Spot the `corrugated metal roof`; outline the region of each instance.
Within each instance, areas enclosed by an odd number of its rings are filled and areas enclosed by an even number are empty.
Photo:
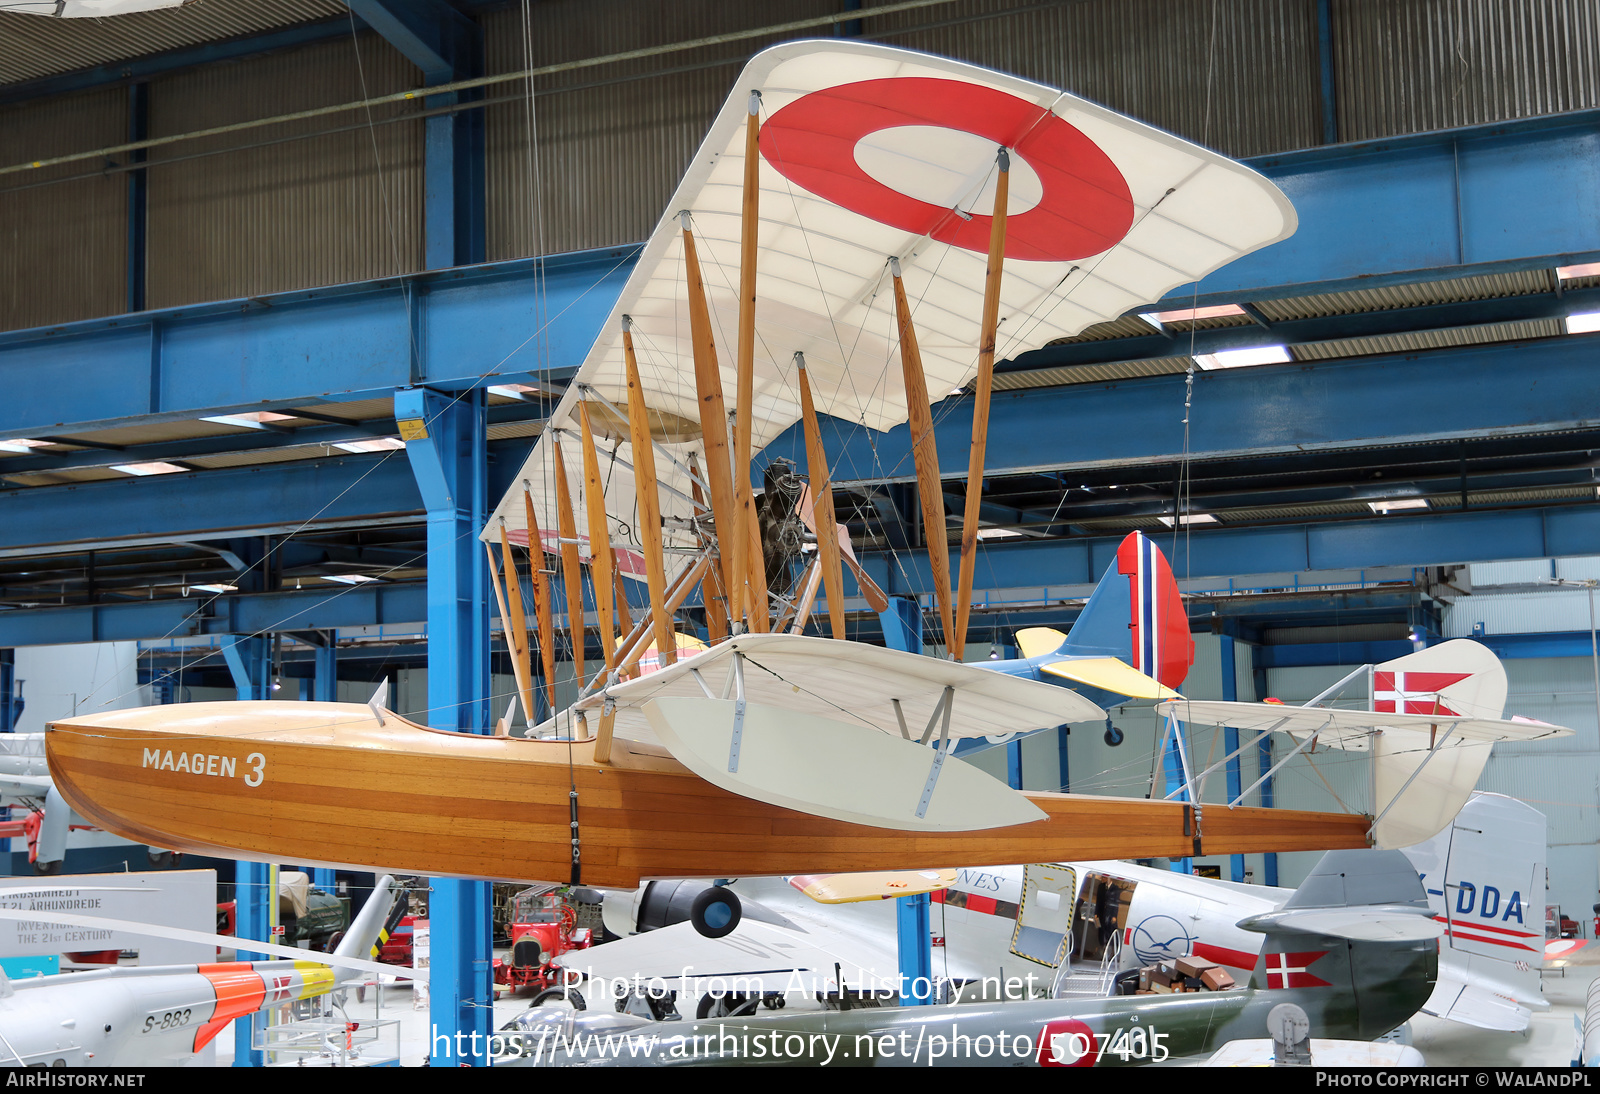
[[[56,19],[0,12],[0,84],[18,82],[205,43],[348,14],[346,6],[338,0],[193,0],[181,7],[98,19]]]
[[[338,418],[353,422],[384,418],[392,418],[394,414],[392,398],[378,398],[343,402],[329,402],[304,405],[304,409],[313,411],[320,415]],[[294,413],[294,409],[287,409],[284,413]]]
[[[211,469],[268,464],[322,458],[342,453],[323,445],[292,445],[232,453],[225,453],[198,457],[184,458],[179,462],[196,469]]]
[[[1600,52],[1600,6],[1589,0],[1342,0],[1334,4],[1335,59],[1340,139],[1354,141],[1574,110],[1600,105],[1600,70],[1593,61]]]
[[[1440,348],[1561,336],[1566,334],[1562,319],[1550,318],[1465,327],[1448,328],[1314,343],[1293,344],[1291,351],[1297,360],[1323,360],[1377,354],[1414,352]]]
[[[1050,346],[1100,341],[1114,338],[1148,336],[1158,333],[1150,324],[1136,315],[1131,315],[1107,322],[1092,324],[1077,335],[1071,337],[1055,339],[1045,344]]]
[[[535,421],[527,421],[488,426],[487,437],[490,441],[513,438],[538,436],[542,432],[543,422]]]
[[[115,479],[127,479],[127,475],[102,467],[64,469],[58,471],[0,475],[7,483],[17,486],[45,486]]]
[[[365,280],[422,269],[422,122],[414,120],[150,167],[146,305],[156,308]],[[242,120],[412,89],[420,81],[416,68],[378,35],[364,32],[226,65],[209,65],[164,75],[151,81],[149,125],[153,137],[188,132]],[[323,131],[324,119],[308,119],[278,127],[274,134]],[[234,145],[232,138],[215,137],[185,145],[186,153]]]
[[[1119,380],[1158,375],[1180,374],[1186,371],[1190,362],[1189,357],[1166,357],[1099,364],[1079,365],[1016,372],[996,373],[993,379],[993,389],[998,390],[1017,390]]]
[[[1271,321],[1314,318],[1482,299],[1546,293],[1553,291],[1553,270],[1535,269],[1496,274],[1427,281],[1327,294],[1317,294],[1258,301],[1253,304]]]

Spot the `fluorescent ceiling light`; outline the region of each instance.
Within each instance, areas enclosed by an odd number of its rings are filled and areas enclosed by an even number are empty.
[[[324,575],[326,580],[345,584],[354,585],[375,581],[377,578],[360,574],[345,574],[341,575]]]
[[[237,587],[232,585],[217,583],[219,584],[197,584],[190,587],[193,591],[212,593],[220,593],[237,591]]]
[[[1214,524],[1219,523],[1218,519],[1214,514],[1200,512],[1180,515],[1176,520],[1176,524],[1184,526],[1202,524]],[[1173,527],[1175,522],[1174,518],[1170,516],[1159,516],[1158,520],[1168,527]]]
[[[347,452],[358,453],[401,449],[405,448],[405,442],[397,437],[384,437],[348,442],[337,442],[332,446]]]
[[[1585,277],[1600,276],[1600,263],[1589,263],[1569,266],[1558,267],[1556,271],[1559,279],[1564,280],[1571,280]]]
[[[1424,498],[1397,498],[1367,502],[1368,507],[1375,512],[1382,513],[1398,510],[1415,510],[1428,508],[1428,501]]]
[[[1210,370],[1287,363],[1293,360],[1286,346],[1280,345],[1263,346],[1219,351],[1212,354],[1197,355],[1195,360],[1203,370]]]
[[[177,464],[160,461],[147,462],[121,465],[112,465],[110,469],[127,474],[140,477],[182,472],[189,469]]]
[[[262,411],[260,412],[245,412],[237,414],[203,417],[199,420],[214,423],[252,429],[265,429],[264,423],[291,420],[293,415]]]
[[[1023,533],[1014,529],[1002,528],[979,528],[976,534],[977,539],[994,539],[1021,538]]]
[[[1213,306],[1142,313],[1138,313],[1140,317],[1159,329],[1166,324],[1182,322],[1190,322],[1203,319],[1247,315],[1244,309],[1237,305],[1226,304]]]
[[[33,448],[44,446],[52,442],[23,438],[14,438],[10,439],[0,440],[0,451],[27,453]]]
[[[522,384],[508,384],[506,385],[492,385],[487,388],[489,393],[507,397],[519,398],[527,394],[536,394],[541,390],[533,386]]]
[[[1600,332],[1600,312],[1574,314],[1567,316],[1565,321],[1567,333],[1572,334],[1593,333]]]

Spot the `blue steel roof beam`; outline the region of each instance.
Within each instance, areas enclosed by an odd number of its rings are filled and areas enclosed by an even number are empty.
[[[426,617],[424,584],[411,582],[245,593],[134,601],[67,608],[18,609],[0,613],[0,643],[10,646],[183,638],[209,634],[256,634],[280,631],[420,623]]]
[[[334,425],[288,429],[243,430],[239,433],[63,453],[0,458],[0,477],[81,468],[90,468],[151,461],[176,461],[207,456],[255,452],[300,447],[331,448],[336,445],[398,436],[394,418],[381,418]],[[544,406],[532,399],[516,404],[489,408],[490,425],[543,421],[546,413]],[[59,438],[59,444],[86,443],[69,438]],[[321,416],[321,421],[336,421],[332,416]]]
[[[1235,455],[1260,455],[1593,426],[1600,418],[1600,376],[1592,366],[1600,347],[1600,335],[1574,335],[1530,341],[1207,372],[1197,376],[1188,457],[1197,461]],[[1185,381],[1182,375],[997,393],[992,404],[987,474],[995,476],[1062,469],[1173,462],[1185,457],[1181,420]],[[826,418],[820,423],[837,487],[911,479],[907,426],[874,434],[841,419]],[[935,429],[943,476],[961,480],[968,470],[961,461],[970,443],[972,402],[965,398],[951,408],[941,404]],[[794,430],[769,443],[762,456],[790,458],[804,471],[805,446]]]
[[[293,534],[418,522],[424,507],[404,451],[378,456],[356,456],[74,484],[70,486],[0,490],[0,559],[89,549],[218,539],[242,535]],[[515,439],[490,444],[489,489],[496,497],[508,487],[531,446],[531,440]]]
[[[563,377],[582,360],[621,288],[638,248],[609,248],[537,260],[533,259],[151,312],[0,334],[0,374],[8,395],[0,404],[0,437],[36,437],[344,399],[385,397],[415,381],[445,391]],[[407,315],[407,296],[418,320],[413,363],[413,331]]]
[[[1157,540],[1180,578],[1227,578],[1250,573],[1298,573],[1396,566],[1444,565],[1516,559],[1593,556],[1600,534],[1600,502],[1538,508],[1441,513],[1412,517],[1395,515],[1327,523],[1238,528],[1207,526],[1187,529],[1177,537],[1165,532]],[[1064,540],[1014,541],[985,545],[986,559],[979,559],[980,587],[1041,589],[1092,583],[1114,560],[1120,536]],[[894,554],[870,551],[863,553],[863,567],[891,595],[924,595],[933,589],[925,551]],[[846,595],[855,595],[852,576],[846,574]]]
[[[1600,260],[1600,111],[1590,109],[1521,120],[1317,148],[1253,158],[1245,162],[1275,181],[1296,206],[1300,229],[1288,239],[1224,267],[1199,283],[1199,305],[1328,292],[1466,275],[1550,267]],[[1196,297],[1193,284],[1175,289],[1164,300],[1174,307],[1187,307]]]
[[[1040,369],[1200,354],[1272,344],[1294,345],[1449,329],[1498,323],[1562,317],[1575,313],[1600,310],[1600,288],[1568,289],[1559,295],[1553,292],[1303,319],[1282,319],[1267,323],[1189,331],[1049,346],[1018,355],[997,365],[997,372],[1020,373]]]

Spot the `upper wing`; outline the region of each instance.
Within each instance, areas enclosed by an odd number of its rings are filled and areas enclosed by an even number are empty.
[[[657,460],[666,518],[692,516],[686,457],[701,450],[680,214],[688,212],[705,278],[725,390],[733,390],[746,120],[752,91],[760,94],[759,228],[752,443],[757,452],[801,418],[791,357],[804,351],[818,412],[884,431],[908,419],[903,387],[885,379],[897,343],[886,266],[893,256],[903,265],[930,392],[949,392],[975,376],[996,149],[1008,147],[1012,163],[999,353],[1006,358],[1108,320],[1295,231],[1294,209],[1272,182],[1220,155],[1051,87],[951,60],[868,43],[830,39],[782,44],[754,56],[743,71],[647,243],[608,320],[530,457],[484,528],[486,539],[526,528],[521,495],[526,482],[542,528],[555,528],[552,444],[570,444],[566,465],[575,497],[582,477],[574,432],[578,399],[605,400],[618,409],[596,416],[615,447],[606,476],[607,511],[624,524],[634,523],[633,458],[621,410],[627,403],[621,320],[630,315],[653,435],[680,463]],[[693,534],[670,526],[668,546],[691,547]]]

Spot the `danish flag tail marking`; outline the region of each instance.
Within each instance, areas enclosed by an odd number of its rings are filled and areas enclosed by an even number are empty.
[[[1469,678],[1472,673],[1427,672],[1423,671],[1381,671],[1373,673],[1374,712],[1428,714],[1460,716],[1441,700],[1440,694],[1444,689]]]
[[[1310,974],[1308,969],[1329,951],[1310,951],[1293,953],[1268,953],[1264,955],[1268,989],[1276,989],[1332,986],[1328,982]]]

